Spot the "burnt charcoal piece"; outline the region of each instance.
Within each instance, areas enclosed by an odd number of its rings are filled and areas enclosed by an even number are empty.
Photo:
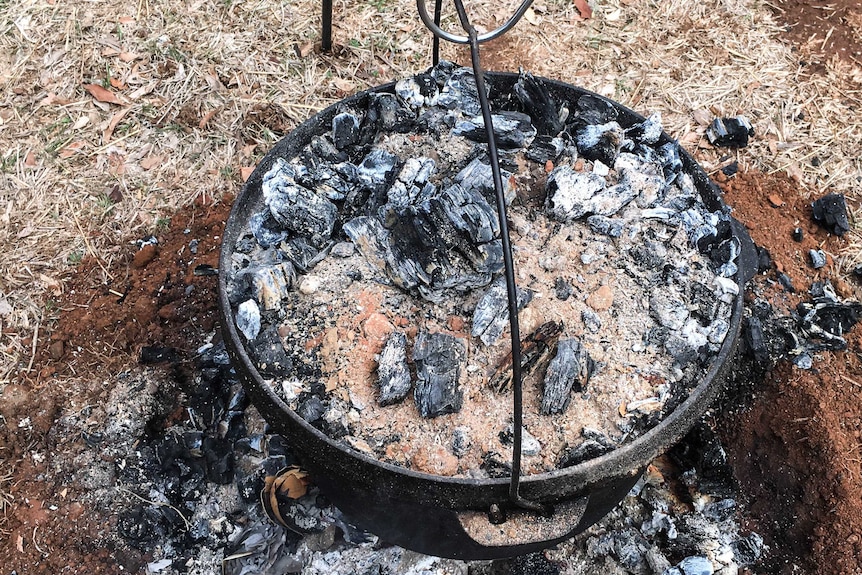
[[[493,345],[502,334],[505,329],[509,324],[508,299],[505,278],[501,276],[494,281],[478,302],[473,312],[471,337],[479,337],[486,346]],[[523,309],[532,299],[534,293],[530,290],[524,290],[517,287],[517,302],[518,310]]]
[[[500,147],[506,149],[525,147],[529,145],[536,134],[536,130],[531,123],[531,118],[522,112],[504,111],[492,116],[492,122],[496,144]],[[487,143],[487,133],[482,116],[477,116],[468,120],[463,120],[458,122],[451,133],[456,136],[461,136],[476,142]]]
[[[689,474],[696,481],[695,486],[700,493],[722,499],[734,496],[736,484],[726,453],[717,435],[710,426],[702,422],[691,430],[686,437],[668,451],[671,460],[679,466],[680,470],[684,472],[694,470],[694,474]]]
[[[280,337],[277,332],[277,325],[268,325],[249,346],[249,350],[255,361],[259,371],[266,377],[283,377],[289,375],[293,370],[293,362],[291,358],[285,351]]]
[[[795,227],[792,233],[792,239],[797,242],[802,242],[804,235],[803,229],[800,227]]]
[[[483,244],[499,237],[499,221],[496,211],[477,190],[468,190],[456,183],[440,192],[438,200],[447,217],[455,229],[465,234],[473,244]]]
[[[514,557],[508,561],[508,569],[507,573],[510,575],[560,575],[561,571],[559,565],[547,559],[543,552],[535,552],[530,554]]]
[[[418,108],[422,106],[432,106],[437,103],[438,91],[437,83],[431,74],[423,73],[409,78],[405,78],[398,81],[395,86],[396,94],[411,107]]]
[[[462,339],[444,333],[431,333],[423,331],[419,333],[414,346],[413,356],[418,378],[414,391],[414,400],[421,416],[427,418],[458,412],[462,407],[463,393],[459,385],[461,369],[466,357],[466,345]]]
[[[671,330],[681,330],[685,324],[689,317],[689,310],[684,299],[677,293],[670,288],[667,289],[655,290],[649,298],[649,307],[650,315],[661,325]]]
[[[532,119],[532,123],[539,135],[556,137],[564,130],[565,124],[560,120],[559,104],[553,99],[544,82],[527,72],[521,71],[517,83],[513,86],[513,91],[516,97],[520,102],[523,110]]]
[[[608,100],[594,95],[587,95],[580,96],[576,104],[576,118],[580,123],[592,125],[603,124],[616,120],[618,116],[618,111]]]
[[[142,347],[139,358],[139,363],[146,365],[162,363],[172,363],[178,360],[178,356],[175,349],[171,347],[156,345]]]
[[[739,165],[737,161],[734,161],[720,169],[722,173],[729,178],[734,176],[738,173]]]
[[[644,121],[633,125],[629,128],[625,130],[625,137],[642,144],[653,144],[657,143],[661,136],[662,132],[662,119],[660,113],[654,113]]]
[[[812,219],[828,231],[838,236],[842,236],[850,230],[846,204],[844,195],[831,193],[822,197],[812,203]]]
[[[541,450],[541,445],[539,441],[529,433],[526,428],[522,428],[521,445],[521,454],[528,456],[534,456],[539,454]],[[511,422],[506,429],[498,434],[501,444],[505,446],[509,446],[513,445],[514,439],[514,427]]]
[[[773,261],[769,252],[767,249],[761,246],[755,246],[757,254],[757,271],[761,273],[769,271],[773,266]]]
[[[611,237],[620,237],[622,234],[624,225],[624,221],[621,219],[610,218],[605,216],[594,215],[587,218],[587,222],[590,227],[595,233],[599,233]]]
[[[357,174],[360,182],[370,189],[376,189],[385,188],[396,174],[399,165],[399,161],[398,157],[380,148],[376,148],[367,154],[357,168]]]
[[[490,163],[486,160],[475,158],[455,175],[455,182],[461,185],[464,189],[478,191],[490,202],[496,205],[495,194],[495,188]],[[508,206],[515,197],[515,188],[511,180],[511,173],[501,168],[501,177],[505,188],[504,193],[504,197]]]
[[[752,532],[746,537],[735,541],[730,544],[733,551],[734,559],[740,567],[744,567],[752,565],[759,560],[764,550],[764,545],[763,538],[756,533]]]
[[[261,328],[261,317],[259,308],[257,304],[254,300],[248,300],[239,305],[235,317],[236,325],[239,330],[245,337],[249,341],[255,340]]]
[[[348,112],[344,112],[334,116],[332,120],[332,140],[335,146],[338,150],[342,150],[356,143],[359,139],[360,120],[355,115]]]
[[[402,105],[394,94],[382,93],[384,94],[373,94],[368,114],[369,118],[373,116],[375,128],[379,131],[393,131],[405,133],[412,131],[414,129],[415,117],[414,113]]]
[[[564,452],[558,463],[557,467],[561,469],[574,466],[585,461],[601,456],[614,450],[615,446],[610,440],[599,432],[594,431],[590,434],[585,427],[584,434],[584,441],[578,445]]]
[[[549,161],[555,162],[562,153],[565,148],[565,144],[562,138],[545,135],[539,135],[533,141],[528,148],[525,153],[528,158],[540,164],[545,164]]]
[[[581,392],[585,389],[591,376],[595,369],[595,365],[586,348],[576,339],[563,339],[558,342],[557,354],[550,362],[544,380],[540,411],[544,415],[557,414],[564,412],[570,401],[572,391]]]
[[[394,183],[387,193],[387,203],[395,207],[400,207],[415,204],[421,193],[431,193],[422,191],[429,179],[436,169],[436,163],[433,159],[425,157],[409,158],[404,164]]]
[[[301,272],[306,272],[312,268],[324,258],[328,254],[328,250],[319,250],[308,242],[310,241],[303,237],[298,237],[282,243],[280,249],[283,255]]]
[[[748,145],[749,137],[754,135],[754,130],[747,118],[741,115],[731,118],[715,118],[706,131],[706,135],[711,145],[722,147],[741,148]]]
[[[306,421],[313,424],[320,421],[326,411],[326,407],[321,399],[317,395],[313,395],[304,391],[300,396],[299,400],[299,404],[296,410],[297,415]]]
[[[825,252],[822,250],[815,250],[811,249],[813,250],[809,250],[809,255],[813,269],[819,269],[825,267],[827,263],[827,258]]]
[[[581,318],[585,328],[592,333],[598,333],[601,328],[602,324],[600,317],[593,311],[587,308],[584,308],[581,313]]]
[[[644,208],[651,207],[663,199],[666,188],[666,182],[663,167],[657,163],[646,161],[635,155],[623,151],[619,155],[613,165],[615,170],[620,174],[619,186],[626,186],[631,188],[631,192],[634,196],[639,207]]]
[[[458,427],[452,432],[451,452],[458,457],[463,457],[469,450],[472,446],[472,440],[468,433],[468,428],[462,427]]]
[[[333,164],[348,161],[348,156],[345,152],[339,151],[326,137],[319,135],[315,135],[304,151],[306,155],[310,155],[316,159]]]
[[[558,340],[563,330],[563,324],[551,321],[543,324],[521,341],[521,370],[524,377],[534,371],[539,371],[551,360],[551,355],[555,352]],[[510,350],[497,367],[494,374],[489,380],[489,386],[497,392],[505,392],[511,388],[513,377],[513,355]]]
[[[310,185],[317,193],[322,195],[332,201],[339,201],[344,199],[358,183],[358,176],[356,166],[348,162],[343,162],[338,164],[328,165],[322,165],[318,167],[313,171]]]
[[[328,240],[331,235],[337,216],[337,207],[324,197],[296,183],[296,169],[279,157],[273,167],[264,175],[262,186],[264,201],[275,219],[286,229],[299,235],[310,236],[315,244]]]
[[[438,96],[437,103],[447,109],[459,109],[467,116],[477,116],[481,114],[481,107],[479,103],[477,86],[472,69],[460,67],[451,74],[446,81]],[[486,95],[490,90],[486,79],[485,86]]]
[[[211,482],[222,485],[232,483],[234,475],[234,455],[231,442],[226,439],[221,439],[213,437],[204,437],[201,449],[206,462],[207,478]]]
[[[378,381],[380,389],[378,400],[379,406],[386,406],[401,402],[409,393],[411,386],[410,374],[406,357],[406,347],[407,343],[406,334],[399,332],[393,332],[388,338],[378,358]]]
[[[291,289],[296,283],[296,272],[291,262],[283,262],[278,264],[257,266],[251,266],[238,272],[230,286],[233,291],[232,301],[236,298],[246,298],[250,296],[265,310],[281,310],[281,299],[286,297]]]
[[[824,342],[815,346],[814,350],[825,349],[839,351],[847,348],[847,343],[843,336],[857,324],[862,317],[862,303],[851,301],[842,303],[838,301],[830,285],[827,292],[822,295],[818,294],[814,296],[814,303],[801,303],[797,308],[800,317],[799,325],[805,337],[816,337]],[[817,286],[821,292],[827,288]],[[811,290],[816,293],[814,285]]]
[[[792,279],[786,274],[780,271],[777,275],[778,282],[785,290],[791,293],[795,293],[795,287],[793,286]]]
[[[592,161],[598,160],[608,166],[613,165],[621,147],[624,135],[621,126],[616,122],[607,122],[609,123],[595,125],[591,124],[582,126],[575,132],[574,137],[578,152],[586,159]]]
[[[252,214],[249,220],[250,229],[259,246],[264,249],[277,245],[289,237],[289,233],[272,215],[268,210]]]
[[[605,178],[592,172],[575,172],[570,166],[564,165],[554,169],[551,173],[546,184],[548,212],[559,221],[568,222],[590,214],[601,216],[611,216],[634,199],[640,191],[624,178],[616,185],[605,188]]]

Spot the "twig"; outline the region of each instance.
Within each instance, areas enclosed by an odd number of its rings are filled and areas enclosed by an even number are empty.
[[[30,359],[26,371],[28,373],[31,371],[35,358],[37,347],[38,335],[41,322],[41,315],[40,318],[37,322],[34,332]]]
[[[122,491],[135,497],[143,502],[151,504],[151,505],[168,507],[176,512],[180,517],[183,521],[186,527],[186,531],[190,530],[191,526],[189,522],[182,513],[181,511],[169,503],[154,501],[145,498],[123,487],[118,487],[118,490]]]
[[[841,374],[840,377],[850,383],[858,387],[862,388],[862,384],[858,382],[843,374]]]
[[[88,252],[92,254],[100,268],[101,268],[107,279],[113,279],[111,275],[102,263],[89,241],[82,227],[75,211],[67,195],[65,198],[75,223],[84,242]]]
[[[38,526],[34,526],[32,537],[34,545],[37,550],[41,554],[46,557],[49,555],[49,554],[40,548],[36,539],[36,532],[38,528]]]

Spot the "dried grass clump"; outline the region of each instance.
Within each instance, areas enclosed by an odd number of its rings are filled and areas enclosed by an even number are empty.
[[[16,377],[36,375],[32,351],[55,317],[62,276],[85,256],[99,259],[104,280],[128,238],[153,233],[174,213],[198,199],[216,198],[239,189],[243,176],[282,135],[315,112],[348,94],[422,70],[430,64],[430,37],[416,14],[415,3],[386,0],[335,2],[334,53],[319,54],[320,3],[308,0],[285,3],[223,0],[185,3],[167,0],[142,0],[136,3],[35,0],[0,0],[0,339],[0,386]],[[801,190],[842,192],[858,203],[862,178],[862,124],[853,120],[862,101],[862,68],[830,59],[823,76],[804,76],[765,4],[754,0],[695,1],[611,0],[593,3],[593,16],[585,21],[572,1],[550,0],[539,2],[509,35],[482,48],[487,69],[525,69],[597,91],[645,113],[661,111],[667,128],[712,172],[731,160],[769,172],[786,171],[799,180]],[[704,117],[745,113],[759,134],[750,147],[741,151],[711,150],[704,142]],[[476,0],[466,3],[476,25],[485,30],[498,26],[519,1],[490,4]],[[465,50],[444,44],[443,57],[468,64]],[[445,27],[458,29],[452,6],[447,2]],[[851,241],[847,261],[859,261],[859,241]]]

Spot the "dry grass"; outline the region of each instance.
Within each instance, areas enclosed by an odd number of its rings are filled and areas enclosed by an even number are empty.
[[[330,55],[308,50],[319,38],[319,2],[140,0],[136,3],[39,0],[0,0],[0,387],[31,369],[34,345],[50,328],[63,273],[86,256],[99,258],[105,274],[127,238],[152,233],[177,210],[201,197],[218,197],[238,189],[243,169],[254,165],[284,131],[346,94],[418,71],[429,64],[430,39],[417,17],[413,1],[335,2],[335,52]],[[507,37],[485,48],[484,57],[489,69],[524,69],[593,89],[645,113],[661,111],[668,131],[698,155],[708,172],[731,160],[765,171],[787,171],[800,182],[800,193],[844,192],[858,202],[862,177],[862,124],[853,121],[862,102],[862,69],[831,60],[824,76],[803,78],[792,50],[778,40],[778,30],[763,2],[751,0],[694,1],[613,0],[596,2],[594,18],[583,22],[569,0],[546,0]],[[747,113],[758,133],[755,143],[729,157],[703,147],[703,126],[694,119],[699,109],[714,114]],[[476,1],[467,3],[476,24],[486,29],[497,26],[507,8]],[[116,94],[118,103],[97,103],[83,85],[96,83]],[[860,263],[861,239],[856,233],[845,261]],[[463,51],[445,45],[444,57],[466,63]],[[454,31],[452,14],[445,20]]]

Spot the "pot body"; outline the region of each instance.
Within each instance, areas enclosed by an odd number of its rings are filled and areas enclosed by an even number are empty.
[[[526,499],[550,505],[555,511],[548,517],[509,508],[509,479],[466,479],[426,474],[384,463],[335,442],[300,418],[265,383],[247,353],[234,322],[227,292],[225,271],[219,276],[219,298],[222,333],[238,374],[257,409],[276,431],[285,436],[322,491],[356,523],[387,541],[425,554],[462,559],[494,559],[537,551],[579,533],[601,519],[627,494],[647,465],[683,437],[702,416],[719,393],[735,353],[742,320],[742,296],[737,297],[733,307],[730,330],[709,371],[687,399],[654,428],[605,455],[568,468],[522,478],[521,493]],[[259,164],[236,199],[224,232],[219,270],[229,270],[234,247],[245,223],[262,206],[261,179],[277,159],[295,156],[314,136],[330,131],[332,117],[348,106],[359,107],[375,92],[394,93],[394,83],[354,95],[330,107],[306,121],[278,143]],[[724,208],[717,188],[691,157],[681,150],[684,172],[689,174],[710,210]],[[742,246],[737,280],[741,287],[755,271],[756,254],[744,228],[733,221],[733,231]],[[601,96],[564,83],[544,80],[556,100],[573,102],[583,95]],[[517,80],[517,74],[487,73],[487,79],[493,90],[509,90]],[[645,118],[615,102],[602,98],[618,109],[618,122],[625,128]],[[498,526],[491,523],[487,515],[492,506],[506,511],[506,521]]]

